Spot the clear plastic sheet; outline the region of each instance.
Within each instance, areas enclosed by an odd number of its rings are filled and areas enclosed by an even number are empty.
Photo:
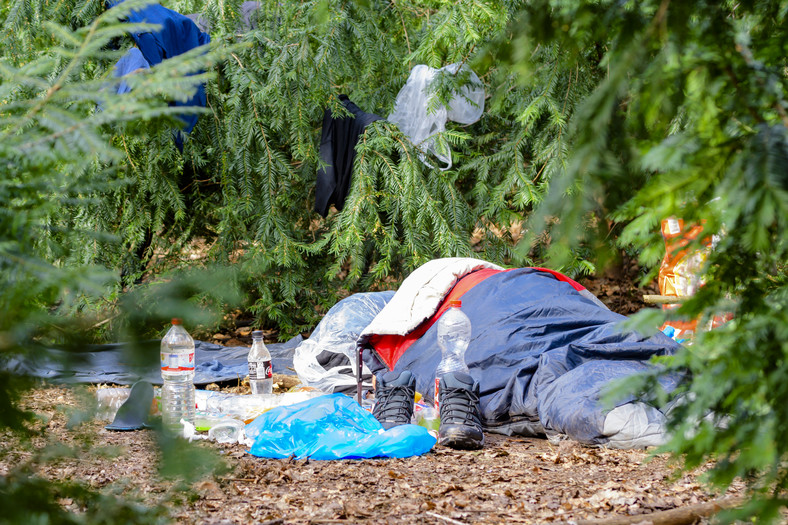
[[[461,71],[468,71],[469,75],[468,83],[463,86],[458,94],[450,101],[447,113],[447,119],[464,125],[469,125],[474,123],[480,119],[484,109],[485,92],[481,81],[477,75],[466,66],[463,66]],[[461,64],[456,63],[444,67],[443,69],[454,76]]]
[[[316,388],[324,393],[331,393],[337,390],[356,388],[355,372],[357,364],[357,341],[361,332],[383,308],[394,295],[393,291],[354,294],[340,301],[329,310],[308,339],[304,341],[296,348],[293,363],[300,381],[305,385]],[[364,367],[364,374],[370,374],[369,370]]]
[[[466,66],[455,63],[440,69],[435,69],[425,65],[418,65],[413,68],[407,81],[396,97],[394,111],[388,116],[388,120],[398,125],[399,129],[423,152],[419,158],[427,165],[432,167],[426,160],[426,153],[432,154],[445,165],[438,168],[444,171],[452,167],[451,150],[446,142],[437,140],[437,136],[445,130],[446,121],[451,120],[465,125],[474,123],[480,118],[484,110],[484,102],[485,94],[483,86],[478,76]],[[440,103],[434,108],[430,107],[430,84],[437,74],[444,72],[454,75],[459,71],[469,71],[469,80],[452,99],[448,108]]]

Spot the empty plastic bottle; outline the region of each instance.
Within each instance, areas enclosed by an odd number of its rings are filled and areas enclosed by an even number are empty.
[[[127,388],[101,388],[96,391],[97,399],[97,406],[96,417],[101,420],[112,421],[121,405],[128,399],[131,389]]]
[[[272,368],[271,357],[270,353],[264,343],[262,331],[252,331],[253,344],[248,355],[249,378],[252,394],[271,394],[273,389]]]
[[[435,409],[439,410],[439,388],[440,378],[447,373],[462,372],[468,375],[469,371],[465,361],[465,352],[471,339],[471,324],[469,319],[461,310],[461,300],[449,301],[449,307],[442,315],[438,321],[437,332],[438,345],[441,350],[442,358],[436,371],[434,395]]]
[[[165,427],[179,433],[182,429],[181,418],[193,424],[195,420],[195,389],[193,384],[195,364],[195,347],[193,339],[184,328],[180,319],[173,318],[171,327],[161,342],[161,368],[163,383],[161,394],[162,419]]]
[[[214,412],[216,412],[215,408],[218,404],[220,399],[229,394],[217,391],[211,391],[199,389],[195,389],[195,402],[197,411],[211,411],[211,407],[214,406]]]

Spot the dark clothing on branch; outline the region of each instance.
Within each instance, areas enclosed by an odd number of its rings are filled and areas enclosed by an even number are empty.
[[[327,109],[324,116],[320,149],[320,160],[327,165],[318,170],[316,185],[315,211],[324,217],[327,215],[329,206],[333,203],[338,210],[342,210],[349,190],[355,153],[355,147],[360,136],[368,125],[377,120],[382,120],[380,116],[362,111],[345,95],[340,95],[339,100],[354,117],[334,117],[331,111]]]

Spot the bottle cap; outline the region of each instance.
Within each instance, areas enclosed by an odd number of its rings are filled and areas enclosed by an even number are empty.
[[[452,300],[448,302],[448,306],[449,308],[454,307],[460,308],[462,304],[463,303],[459,300]]]
[[[256,330],[251,333],[253,338],[263,338],[263,332],[260,330]]]
[[[172,325],[182,325],[182,320],[179,318],[172,318],[171,321]]]

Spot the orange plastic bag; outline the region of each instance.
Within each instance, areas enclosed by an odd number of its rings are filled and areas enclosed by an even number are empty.
[[[712,247],[712,238],[708,237],[702,240],[703,248],[691,251],[686,247],[703,232],[703,225],[686,225],[682,219],[669,218],[662,221],[661,229],[665,244],[666,252],[659,271],[658,282],[661,295],[682,298],[692,296],[703,283],[699,275]],[[690,342],[697,331],[698,319],[687,321],[671,320],[664,323],[661,329],[667,335],[680,342]],[[713,329],[730,320],[732,315],[714,316],[707,329]],[[678,303],[662,305],[664,310],[675,309],[681,305]]]

